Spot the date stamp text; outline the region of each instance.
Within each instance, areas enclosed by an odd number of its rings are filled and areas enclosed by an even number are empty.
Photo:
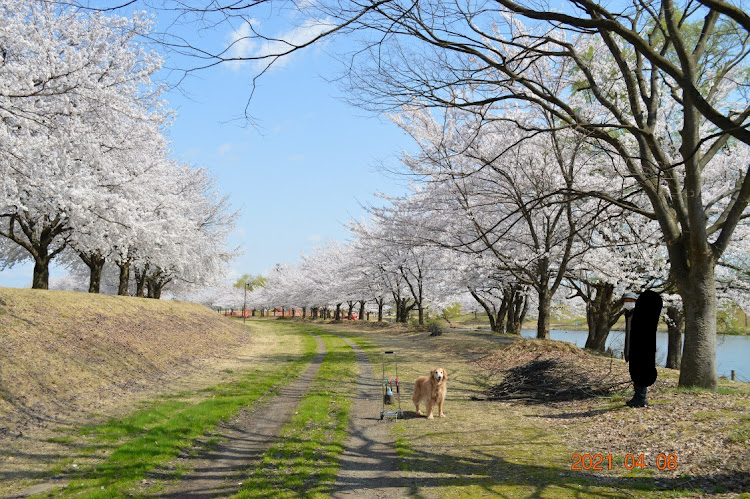
[[[676,470],[678,466],[678,457],[674,454],[657,454],[655,462],[647,462],[643,454],[626,454],[623,459],[619,459],[610,454],[605,455],[601,454],[580,454],[576,453],[571,456],[571,470],[589,470],[600,471],[618,469],[622,468],[629,470],[636,468],[644,470],[647,469],[656,469],[661,471],[670,470]]]

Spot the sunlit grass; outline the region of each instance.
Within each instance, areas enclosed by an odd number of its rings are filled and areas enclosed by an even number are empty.
[[[356,385],[356,360],[354,351],[341,338],[317,330],[326,343],[327,353],[308,393],[303,397],[295,414],[282,430],[279,442],[270,448],[255,468],[251,470],[240,491],[235,497],[326,497],[331,492],[339,467],[339,461],[347,435],[352,395]]]
[[[65,489],[58,491],[57,495],[66,496],[70,495],[107,498],[128,495],[131,488],[151,471],[168,463],[198,438],[213,429],[220,422],[228,420],[242,408],[254,403],[267,394],[277,392],[281,387],[297,377],[302,370],[311,362],[316,352],[316,341],[312,336],[304,335],[302,342],[302,354],[272,368],[248,373],[238,380],[225,383],[193,393],[185,392],[180,399],[170,397],[150,403],[145,407],[123,418],[110,420],[106,424],[83,429],[80,434],[93,440],[90,448],[108,447],[112,450],[103,462],[74,476]]]

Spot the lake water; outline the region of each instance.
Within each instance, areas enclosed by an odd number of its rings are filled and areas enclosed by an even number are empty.
[[[735,376],[738,381],[750,382],[750,336],[735,336],[718,334],[717,339],[717,367],[718,375],[729,378],[733,369],[735,372]],[[584,347],[588,333],[583,331],[552,330],[550,334],[552,339],[571,342],[580,347]],[[624,331],[611,331],[606,342],[606,347],[611,348],[617,355],[622,356],[624,341]],[[657,351],[656,355],[657,365],[665,366],[668,341],[668,336],[666,332],[657,332]],[[536,330],[522,330],[522,336],[528,338],[536,338]]]

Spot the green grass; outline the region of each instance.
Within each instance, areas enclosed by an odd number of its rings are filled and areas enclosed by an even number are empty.
[[[271,447],[244,482],[236,498],[257,497],[325,497],[331,492],[339,467],[339,457],[343,451],[346,438],[352,397],[356,384],[356,358],[354,352],[342,338],[314,329],[326,342],[327,353],[308,393],[303,397],[295,414],[282,430],[279,442]]]
[[[739,419],[741,420],[737,425],[733,425],[732,429],[727,438],[730,442],[740,444],[747,444],[750,440],[750,415],[746,414],[742,414]]]
[[[148,472],[169,462],[199,437],[214,428],[218,423],[229,419],[242,408],[256,402],[265,395],[274,392],[297,376],[312,360],[316,351],[316,340],[306,334],[303,338],[303,353],[296,358],[292,358],[270,370],[256,370],[246,374],[237,380],[192,393],[183,393],[182,400],[171,397],[152,402],[146,407],[123,418],[109,421],[103,425],[85,428],[81,432],[81,437],[87,437],[94,442],[81,451],[82,456],[94,449],[108,448],[112,450],[103,462],[73,476],[67,487],[56,493],[61,496],[76,495],[90,498],[127,496],[135,484],[146,477]]]

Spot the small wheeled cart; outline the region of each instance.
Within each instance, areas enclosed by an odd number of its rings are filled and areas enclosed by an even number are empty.
[[[380,420],[395,420],[404,417],[400,402],[400,387],[398,375],[397,359],[395,351],[383,351],[382,360],[383,367],[382,386],[382,409],[380,415]],[[386,376],[386,365],[390,361],[386,359],[392,359],[392,366],[395,377],[391,378]],[[395,407],[386,409],[386,406],[393,406],[397,406],[397,410]]]

